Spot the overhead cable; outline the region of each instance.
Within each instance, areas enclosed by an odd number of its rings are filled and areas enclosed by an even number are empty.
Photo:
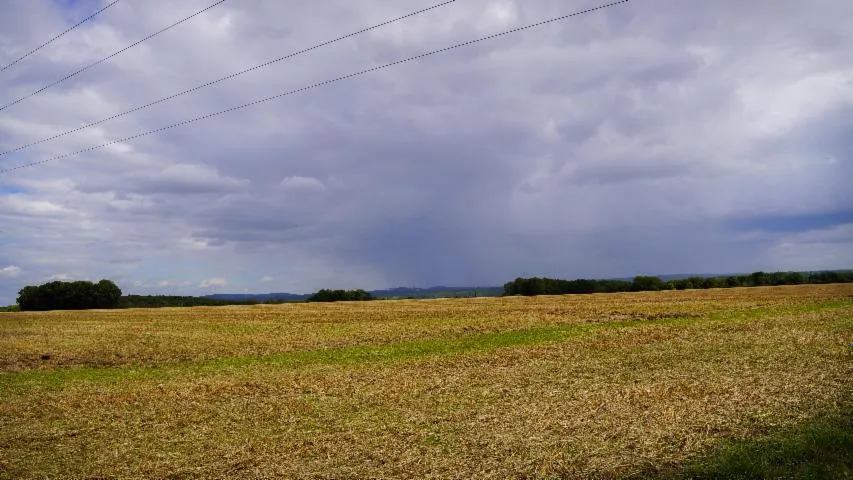
[[[274,59],[194,87],[159,99],[151,102],[76,128],[65,131],[0,153],[0,157],[11,153],[16,152],[84,130],[125,116],[132,113],[143,110],[179,97],[239,76],[312,51],[335,43],[423,13],[454,3],[457,0],[449,0],[420,10],[409,13],[357,31],[288,54]]]
[[[79,22],[30,51],[8,64],[0,68],[0,72],[4,71],[45,47],[66,34],[77,28],[86,22],[92,19],[101,13],[118,3],[121,0],[115,0],[80,21]]]
[[[629,2],[631,0],[621,0],[594,7],[520,27],[493,34],[391,62],[327,80],[229,108],[140,133],[76,151],[0,170],[1,174],[75,156],[81,154],[97,150],[175,128],[185,126],[200,121],[274,100],[326,86],[398,65],[485,41],[554,23],[578,16]]]
[[[31,93],[17,99],[0,107],[0,111],[4,110],[55,86],[79,74],[135,47],[142,43],[183,23],[221,4],[227,0],[219,0],[214,3],[184,18],[165,27],[160,30],[145,37],[113,53],[82,68]]]

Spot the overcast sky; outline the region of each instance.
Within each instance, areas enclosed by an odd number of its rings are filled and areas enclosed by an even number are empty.
[[[499,285],[518,276],[605,277],[691,272],[714,273],[853,267],[853,3],[848,0],[775,0],[733,1],[635,0],[624,4],[318,88],[172,130],[36,166],[0,174],[0,304],[12,303],[21,286],[56,279],[113,279],[128,293],[309,292],[323,287],[352,288],[447,285]],[[0,112],[0,152],[101,119],[243,69],[430,5],[439,1],[347,0],[231,0],[64,82]],[[53,141],[1,156],[0,169],[36,162],[438,48],[605,3],[592,0],[459,0],[449,5]],[[0,104],[7,104],[207,6],[214,0],[125,0],[0,74]],[[5,65],[108,3],[94,0],[3,0],[0,4],[0,65]]]

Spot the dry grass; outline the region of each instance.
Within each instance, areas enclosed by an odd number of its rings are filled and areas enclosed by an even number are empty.
[[[700,317],[720,312],[745,311],[768,307],[779,308],[813,300],[844,299],[851,289],[841,286],[789,287],[579,296],[399,301],[359,303],[261,305],[246,307],[212,307],[58,312],[0,313],[0,372],[73,365],[107,366],[129,364],[150,364],[219,358],[223,356],[267,355],[285,352],[359,345],[369,345],[557,325],[681,317]]]
[[[551,478],[570,477],[616,478],[673,467],[710,452],[725,439],[758,437],[842,407],[853,383],[853,359],[848,344],[853,338],[853,285],[525,298],[391,302],[2,315],[0,321],[0,477],[239,478]],[[37,357],[50,351],[50,361]]]

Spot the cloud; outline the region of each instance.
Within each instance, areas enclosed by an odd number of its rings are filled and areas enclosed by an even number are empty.
[[[274,280],[274,278],[270,276],[266,276],[262,277],[261,281],[265,283],[273,282]]]
[[[56,274],[52,275],[47,278],[48,281],[63,281],[63,282],[76,280],[74,276],[66,273],[59,273],[61,274]]]
[[[65,215],[71,212],[69,209],[48,200],[39,200],[20,195],[10,195],[0,198],[0,211],[4,211],[10,214],[14,214],[33,217],[38,216],[50,216]]]
[[[193,285],[193,283],[189,281],[160,280],[156,284],[157,287],[177,287],[175,288],[184,287],[188,287]],[[141,286],[140,284],[136,286]]]
[[[321,288],[448,284],[500,284],[519,275],[604,277],[640,273],[718,272],[849,266],[853,165],[853,69],[849,61],[853,4],[845,0],[737,2],[730,0],[697,4],[663,0],[653,5],[633,2],[415,61],[32,168],[16,170],[0,177],[0,265],[17,265],[22,271],[15,280],[0,275],[0,303],[13,299],[22,282],[36,282],[62,271],[79,278],[111,278],[135,292],[203,294],[210,288],[248,289],[265,275],[284,280],[279,287],[302,292]],[[331,0],[322,3],[227,2],[64,83],[0,112],[0,152],[98,120],[317,43],[429,5],[384,1],[360,3]],[[593,2],[466,0],[296,57],[88,129],[0,157],[0,169],[41,160],[151,130],[437,48],[597,5]],[[0,90],[10,99],[25,95],[182,17],[166,0],[121,3],[0,75]],[[0,65],[85,15],[85,2],[11,2],[0,17]],[[195,281],[190,285],[156,285],[168,279],[225,277],[227,286]]]
[[[216,287],[223,287],[229,284],[225,278],[211,278],[201,281],[198,286],[198,287],[203,289],[207,288]]]
[[[21,270],[19,267],[12,265],[5,267],[0,269],[0,276],[11,278],[15,278],[21,275]]]
[[[125,195],[184,195],[221,194],[245,190],[251,185],[248,180],[224,176],[219,173],[216,168],[204,165],[180,163],[157,167],[152,163],[152,171],[141,171],[120,175],[107,182],[102,177],[91,180],[82,179],[76,187],[81,191],[87,193],[114,191],[120,191]]]
[[[283,179],[280,184],[282,188],[290,190],[321,190],[325,189],[325,185],[321,181],[314,177],[292,176],[288,176]]]

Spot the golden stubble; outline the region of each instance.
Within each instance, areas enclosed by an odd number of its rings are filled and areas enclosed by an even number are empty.
[[[587,295],[400,301],[352,302],[328,304],[304,304],[54,312],[0,313],[0,372],[62,367],[75,365],[106,366],[130,364],[154,364],[219,358],[225,356],[267,355],[284,352],[358,345],[370,345],[556,325],[678,317],[702,317],[716,313],[805,304],[816,301],[849,299],[851,287],[846,285],[807,285],[791,287],[773,287]]]
[[[578,322],[597,326],[561,340],[477,349],[462,353],[434,354],[373,362],[316,363],[296,366],[240,365],[192,373],[194,361],[210,358],[208,353],[190,349],[185,359],[164,352],[157,362],[187,366],[188,374],[101,382],[95,377],[77,381],[34,383],[7,389],[0,397],[0,475],[9,478],[61,477],[206,478],[538,478],[571,477],[618,478],[644,469],[676,465],[709,451],[722,439],[758,436],[779,427],[796,424],[837,406],[851,386],[853,358],[847,350],[853,328],[853,306],[845,302],[853,287],[823,286],[576,297],[555,297],[295,306],[303,323],[336,324],[336,318],[365,337],[317,336],[302,346],[294,317],[282,322],[289,327],[262,332],[288,333],[274,352],[365,344],[394,346],[396,342],[422,338],[442,338]],[[252,353],[255,340],[207,337],[217,324],[234,325],[233,315],[254,312],[255,308],[211,309],[171,310],[172,322],[190,321],[200,311],[206,328],[191,331],[197,350],[209,349],[229,358]],[[79,368],[76,364],[28,367],[18,362],[0,377],[0,388],[25,371],[45,376],[57,369]],[[37,315],[45,336],[60,335],[49,322],[74,324],[65,313]],[[139,314],[156,315],[157,311],[109,312],[109,321],[133,325]],[[115,351],[138,352],[139,345],[110,346]],[[655,319],[673,317],[684,321],[654,323]],[[131,360],[114,368],[140,368]],[[638,322],[610,326],[633,318]]]

